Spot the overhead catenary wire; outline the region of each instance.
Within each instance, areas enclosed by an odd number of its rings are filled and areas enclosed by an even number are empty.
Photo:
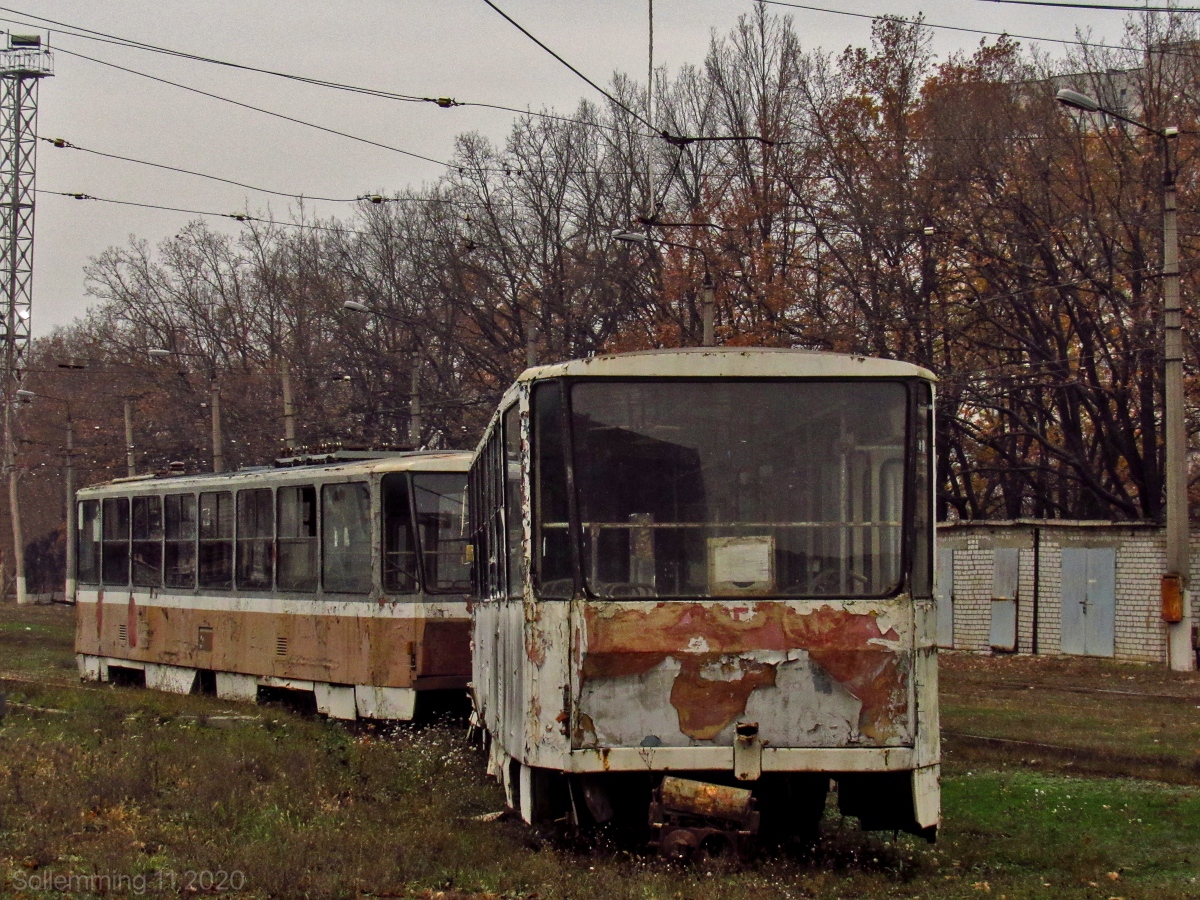
[[[175,166],[97,150],[81,146],[61,138],[50,138],[39,135],[39,139],[59,149],[70,149],[104,158],[131,163],[201,178],[261,193],[306,201],[315,201],[341,203],[351,203],[363,200],[377,202],[371,194],[347,198],[326,197],[300,193],[282,191],[250,185],[239,181]]]
[[[74,57],[141,77],[173,87],[296,124],[378,148],[454,170],[462,170],[462,166],[353,134],[240,101],[218,94],[138,70],[58,47],[55,52]]]
[[[935,23],[922,19],[919,25],[933,29],[995,37],[1001,37],[1065,45],[1122,51],[1130,51],[1130,47],[1120,45],[1082,40],[1023,34],[1007,31],[998,31]],[[882,18],[886,18],[886,14],[854,12],[847,10],[793,2],[786,0],[755,0],[768,5],[874,21]],[[1197,54],[1164,47],[1161,52],[1165,54],[1177,55],[1191,58]]]
[[[267,75],[314,86],[394,101],[434,105],[442,109],[463,108],[479,108],[556,121],[569,122],[608,131],[625,133],[626,129],[597,122],[591,122],[554,113],[479,101],[461,100],[446,96],[422,96],[317,78],[220,59],[165,47],[80,26],[6,7],[0,7],[0,11],[8,12],[54,26],[67,36],[104,43],[237,70]],[[43,27],[19,21],[0,16],[0,21],[27,27]]]
[[[752,141],[770,145],[775,142],[762,136],[750,135],[698,136],[676,135],[664,129],[658,129],[642,115],[594,81],[539,39],[504,11],[491,0],[482,1],[543,50],[616,106],[668,143],[679,146],[701,142]]]
[[[227,213],[132,201],[101,197],[81,192],[68,192],[37,188],[36,193],[68,198],[83,201],[90,201],[123,206],[181,213],[200,216],[229,219],[239,222],[254,222],[292,228],[306,229],[369,236],[371,233],[342,227],[304,223],[286,222],[245,213]]]
[[[491,0],[483,0],[484,3],[557,61],[616,106],[625,112],[635,120],[646,126],[653,134],[658,132],[645,117],[617,98],[607,90],[594,81],[535,36],[523,26],[505,12]]]
[[[1018,5],[1086,10],[1095,11],[1170,13],[1182,12],[1189,13],[1200,12],[1200,7],[1153,6],[1148,3],[1140,5],[1126,4],[1108,4],[1080,2],[1063,2],[1063,0],[979,0],[979,2],[987,2]]]
[[[335,129],[282,113],[260,107],[135,69],[58,47],[55,52],[81,59],[214,99],[320,131],[438,165],[450,171],[464,174],[469,170],[497,174],[511,175],[518,167],[490,167],[440,160],[357,135]],[[585,124],[587,120],[563,119]]]

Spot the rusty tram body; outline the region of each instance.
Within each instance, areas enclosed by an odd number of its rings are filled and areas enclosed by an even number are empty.
[[[206,688],[223,698],[255,700],[260,687],[311,692],[318,710],[334,718],[411,719],[420,691],[465,690],[470,674],[468,594],[470,589],[465,488],[470,453],[418,452],[393,454],[339,453],[312,465],[301,459],[227,474],[123,479],[79,491],[77,504],[76,653],[82,678],[103,681],[141,671],[147,687],[183,693]]]
[[[625,822],[667,851],[682,854],[713,840],[741,845],[758,831],[813,832],[834,781],[841,810],[869,829],[906,830],[933,839],[940,820],[939,747],[933,577],[932,448],[933,375],[907,363],[795,350],[708,348],[609,355],[530,369],[509,389],[477,450],[469,481],[475,571],[473,713],[489,747],[489,768],[524,821]]]

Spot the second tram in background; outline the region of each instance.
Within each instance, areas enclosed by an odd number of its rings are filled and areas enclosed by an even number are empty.
[[[833,779],[841,812],[860,818],[863,828],[911,831],[933,839],[940,819],[939,744],[933,592],[932,449],[932,374],[906,363],[804,351],[707,348],[598,357],[528,370],[506,394],[476,453],[469,484],[475,567],[473,691],[476,717],[490,745],[490,768],[525,821],[614,821],[649,830],[650,841],[678,856],[702,847],[746,846],[757,831],[813,833]]]
[[[208,689],[225,698],[254,700],[262,687],[312,692],[318,710],[336,718],[410,719],[421,691],[466,690],[470,672],[468,594],[470,586],[464,495],[468,453],[338,453],[319,464],[264,467],[223,474],[122,479],[78,493],[77,616],[76,650],[83,678],[107,681],[125,673],[141,673],[147,687],[184,693]]]

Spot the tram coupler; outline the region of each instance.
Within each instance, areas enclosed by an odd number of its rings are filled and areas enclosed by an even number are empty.
[[[750,790],[671,776],[666,776],[655,790],[649,812],[651,835],[650,845],[656,847],[660,854],[679,860],[687,860],[699,851],[716,857],[729,849],[742,857],[748,856],[752,850],[759,827],[760,815]]]

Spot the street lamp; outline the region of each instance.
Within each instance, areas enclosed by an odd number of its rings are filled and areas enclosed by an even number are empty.
[[[627,243],[654,244],[674,247],[700,253],[704,261],[705,268],[702,284],[702,346],[707,347],[715,346],[715,314],[714,287],[707,254],[702,248],[683,244],[660,238],[653,238],[642,232],[622,230],[612,232],[613,239]]]
[[[1178,256],[1177,195],[1172,157],[1172,142],[1180,131],[1174,126],[1157,128],[1107,108],[1090,96],[1065,88],[1057,92],[1056,99],[1064,105],[1089,113],[1099,112],[1141,129],[1161,139],[1164,159],[1163,192],[1163,280],[1165,348],[1164,352],[1166,507],[1166,572],[1162,579],[1162,619],[1168,623],[1168,660],[1171,670],[1190,671],[1196,667],[1195,653],[1191,643],[1191,610],[1186,591],[1190,562],[1187,486],[1187,438],[1183,407],[1183,365],[1182,317]]]
[[[421,447],[421,436],[423,423],[419,381],[420,355],[415,346],[411,353],[411,364],[409,441],[414,450]],[[342,305],[345,310],[366,314],[386,319],[405,325],[410,324],[402,318],[354,300],[345,300]]]

